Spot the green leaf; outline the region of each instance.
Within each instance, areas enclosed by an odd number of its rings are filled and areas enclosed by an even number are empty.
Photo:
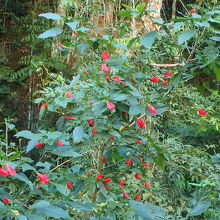
[[[164,170],[166,166],[166,160],[164,156],[162,155],[164,154],[158,154],[157,159],[156,161],[155,161],[157,165],[160,169]]]
[[[46,19],[59,20],[61,19],[60,15],[55,13],[43,13],[38,15],[41,17],[45,17]]]
[[[61,184],[54,184],[57,190],[58,191],[62,194],[66,196],[70,195],[69,194],[69,191],[66,186],[67,185]]]
[[[40,135],[36,134],[33,134],[31,131],[25,130],[23,131],[18,132],[15,136],[18,137],[22,137],[28,139],[36,139],[34,140],[38,139],[39,140],[41,138]]]
[[[142,37],[140,38],[140,42],[145,48],[150,49],[152,46],[157,36],[157,32],[156,31],[152,31],[146,34]]]
[[[36,171],[35,167],[32,166],[26,163],[24,164],[22,164],[22,172],[26,172],[27,170],[31,170]]]
[[[26,147],[26,153],[27,153],[34,149],[36,145],[39,141],[39,139],[33,139],[29,141],[27,146]]]
[[[128,5],[122,3],[121,5],[126,8],[128,9],[132,9],[132,7]]]
[[[79,21],[74,21],[72,22],[65,23],[74,31],[76,31],[77,26],[79,23]]]
[[[71,202],[71,204],[73,207],[82,211],[86,211],[90,212],[91,211],[95,208],[96,208],[96,205],[93,203],[85,203],[75,202]]]
[[[195,34],[199,31],[195,30],[187,30],[183,32],[179,35],[178,39],[178,43],[179,45],[184,43],[184,42],[189,40],[190,39],[195,35],[197,35]]]
[[[145,7],[145,3],[141,3],[143,4],[139,4],[136,8],[136,9],[139,13],[143,11]]]
[[[6,123],[6,125],[9,129],[10,130],[11,130],[16,127],[15,126],[14,124]]]
[[[84,131],[83,127],[80,126],[76,127],[73,131],[73,135],[74,143],[79,143],[83,141]]]
[[[130,106],[129,113],[129,114],[133,116],[136,115],[140,114],[141,113],[145,112],[145,107],[139,104],[138,105],[132,106]]]
[[[62,30],[60,27],[56,27],[52,28],[44,32],[38,36],[38,38],[42,38],[43,39],[51,37],[53,37],[57,36],[63,32],[63,28]]]
[[[208,199],[203,197],[198,200],[200,201],[196,201],[196,203],[193,209],[189,211],[190,216],[196,216],[200,215],[204,212],[209,208],[211,204],[208,200],[206,200]]]
[[[28,213],[24,215],[29,219],[27,220],[45,220],[45,217],[40,216],[35,214],[30,214]]]
[[[60,147],[56,149],[51,152],[52,153],[59,156],[68,157],[76,157],[81,156],[81,155],[73,150],[71,146],[64,146]]]
[[[128,95],[126,94],[113,94],[111,97],[112,100],[118,101],[122,101],[127,99],[128,97]]]
[[[17,174],[13,177],[17,179],[18,179],[23,182],[27,184],[30,188],[32,191],[33,189],[33,185],[31,181],[29,181],[29,180],[26,176],[25,174],[21,173],[22,174]]]
[[[131,17],[132,16],[132,12],[129,10],[121,10],[118,14],[119,16],[126,17]]]

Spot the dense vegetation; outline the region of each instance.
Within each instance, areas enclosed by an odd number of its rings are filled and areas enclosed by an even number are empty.
[[[2,47],[0,56],[0,219],[38,220],[49,219],[78,219],[107,220],[122,219],[147,220],[168,219],[173,220],[204,219],[220,220],[220,97],[219,92],[220,70],[220,4],[216,1],[163,1],[162,10],[148,1],[75,1],[71,0],[43,1],[15,1],[9,0],[1,3],[0,36]]]

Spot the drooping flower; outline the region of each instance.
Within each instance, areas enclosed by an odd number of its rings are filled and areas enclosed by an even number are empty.
[[[144,142],[140,141],[135,142],[138,144],[144,144],[142,143]]]
[[[98,180],[101,180],[104,176],[104,174],[100,174],[96,176],[97,181]]]
[[[139,156],[137,156],[141,163],[142,161],[143,163],[143,158]]]
[[[150,165],[145,163],[142,165],[145,167],[150,167]]]
[[[135,176],[136,179],[140,179],[141,178],[141,174],[140,173],[136,173]]]
[[[133,164],[132,159],[133,158],[128,158],[126,162],[126,165],[131,166]]]
[[[6,204],[10,203],[10,200],[7,198],[3,198],[3,202]]]
[[[108,76],[104,79],[106,79],[106,81],[110,81],[111,78]]]
[[[40,185],[37,184],[35,187],[36,189],[40,189]]]
[[[68,91],[65,93],[66,97],[71,98],[72,98],[72,93]]]
[[[92,131],[92,136],[94,136],[96,134],[97,130],[97,128],[93,128]]]
[[[48,107],[46,103],[42,103],[40,107],[40,111],[43,110],[47,109]]]
[[[194,14],[196,11],[196,9],[193,9],[189,11],[190,14]]]
[[[106,52],[102,52],[101,56],[103,60],[106,60],[110,58],[109,54]]]
[[[104,183],[107,184],[111,181],[111,178],[106,178],[102,181],[106,182]]]
[[[120,179],[119,181],[119,185],[122,189],[123,188],[125,183],[124,180]]]
[[[152,115],[156,114],[156,109],[151,105],[148,106],[150,112]]]
[[[56,141],[56,144],[59,146],[63,146],[64,144],[64,143],[60,141]]]
[[[115,105],[109,101],[107,101],[106,104],[108,109],[111,110],[115,109]]]
[[[125,81],[122,83],[125,85],[128,83]]]
[[[105,190],[109,190],[109,185],[104,185],[104,187],[107,189]]]
[[[110,71],[107,65],[106,64],[102,64],[101,67],[102,71],[106,73],[107,75]]]
[[[172,72],[168,72],[164,74],[164,77],[167,77],[172,75]]]
[[[206,111],[201,109],[197,109],[197,112],[202,116],[206,116],[207,114],[207,112]]]
[[[46,176],[42,174],[38,173],[37,176],[41,183],[44,184],[48,184],[49,182],[49,178]]]
[[[88,173],[86,174],[91,175],[91,172],[89,171],[86,172]]]
[[[75,118],[70,116],[66,116],[66,118],[65,116],[66,120],[75,120]]]
[[[72,188],[72,182],[70,181],[68,181],[66,185],[67,188],[70,189]]]
[[[34,146],[39,147],[41,147],[44,143],[43,142],[39,142]]]
[[[165,81],[162,82],[162,85],[165,86],[169,83],[166,79]]]
[[[123,193],[123,197],[127,199],[129,198],[127,193],[124,189]]]
[[[141,197],[141,195],[140,194],[136,195],[136,196],[134,200],[136,200],[136,201],[140,199]]]
[[[89,74],[89,72],[87,71],[83,71],[84,74]],[[82,67],[82,70],[86,68],[84,67]]]
[[[143,120],[138,118],[137,117],[136,121],[139,128],[142,129],[145,127],[145,124]]]
[[[59,47],[64,48],[65,47],[64,44],[59,44]]]
[[[116,82],[120,82],[121,80],[121,78],[117,76],[112,76],[112,79],[116,81]]]
[[[145,182],[144,185],[146,187],[150,187],[152,185],[148,182]]]
[[[89,119],[88,122],[89,126],[92,127],[94,126],[95,122],[93,119]]]
[[[119,131],[121,132],[128,127],[125,125],[124,125],[120,127]]]
[[[78,34],[80,33],[76,32],[73,34],[77,37],[80,35]]]
[[[114,135],[110,135],[109,139],[110,137],[110,140],[112,140],[114,139]]]
[[[152,77],[148,79],[151,81],[157,83],[159,80],[159,78],[157,77]]]
[[[103,157],[101,161],[104,163],[108,162],[107,161],[106,157]]]
[[[2,168],[0,168],[0,175],[7,176],[8,176],[9,172],[8,174],[8,171]]]
[[[16,173],[14,169],[8,164],[3,165],[5,166],[7,171],[8,171],[9,175],[14,176],[16,175]]]

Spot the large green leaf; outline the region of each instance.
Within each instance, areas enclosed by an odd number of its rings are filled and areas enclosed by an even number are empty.
[[[89,212],[93,210],[96,206],[96,204],[92,203],[85,203],[75,202],[71,202],[71,204],[73,207],[82,211],[88,211]]]
[[[32,133],[31,131],[26,130],[18,132],[15,136],[18,137],[22,137],[28,139],[36,139],[34,140],[38,139],[39,140],[40,139],[40,135]]]
[[[33,189],[33,185],[31,181],[29,181],[29,180],[26,176],[25,174],[21,173],[22,174],[17,174],[13,177],[17,179],[18,179],[23,182],[27,184],[30,188],[32,191]]]
[[[200,215],[204,212],[209,208],[211,204],[207,199],[206,197],[201,197],[200,199],[196,201],[197,200],[193,200],[194,206],[190,211],[190,213],[189,211],[190,216],[196,216]]]
[[[65,184],[55,184],[55,186],[57,190],[58,191],[62,194],[66,196],[70,195],[69,194],[69,191],[66,186]]]
[[[77,26],[79,23],[79,21],[75,21],[71,22],[67,22],[66,24],[74,31],[76,31]]]
[[[56,149],[51,152],[52,153],[59,156],[68,157],[76,157],[80,156],[80,154],[76,152],[71,148],[73,147],[67,146],[63,147],[60,147]]]
[[[56,20],[60,20],[61,18],[59,14],[53,13],[43,13],[38,15],[41,17],[44,17],[48,19]]]
[[[128,97],[128,95],[126,94],[113,94],[111,97],[112,100],[118,101],[122,101],[127,99]]]
[[[199,31],[195,30],[187,30],[183,32],[179,35],[178,39],[178,43],[179,45],[184,43],[184,42],[189,40],[190,39],[195,35],[197,35],[195,34]]]
[[[152,46],[157,36],[157,32],[156,31],[152,31],[146,34],[142,37],[140,38],[140,42],[145,48],[150,49]]]
[[[26,147],[26,153],[27,153],[35,148],[36,145],[39,141],[39,139],[33,139],[29,141],[27,146]]]
[[[62,30],[60,27],[56,27],[52,28],[44,32],[38,36],[38,38],[42,38],[43,39],[51,37],[53,37],[57,36],[63,32],[63,28]]]
[[[83,141],[84,131],[83,127],[80,126],[76,127],[73,131],[73,135],[74,143],[79,143]]]
[[[139,104],[138,105],[132,106],[130,106],[129,113],[129,114],[135,116],[133,115],[137,115],[141,113],[145,112],[145,107]]]

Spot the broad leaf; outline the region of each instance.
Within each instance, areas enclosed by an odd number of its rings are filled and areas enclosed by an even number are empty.
[[[26,153],[27,153],[34,149],[36,145],[39,141],[39,139],[33,139],[29,141],[27,146],[26,147]]]
[[[22,137],[28,139],[38,139],[39,140],[40,139],[40,135],[32,133],[31,131],[26,130],[18,132],[15,136],[18,137]]]
[[[73,131],[73,135],[74,143],[79,143],[83,141],[84,131],[83,127],[80,126],[76,127]]]
[[[189,40],[190,39],[195,35],[197,35],[195,34],[199,31],[195,30],[187,30],[185,31],[179,35],[178,39],[178,43],[179,45],[184,43],[184,42]]]
[[[152,31],[146,34],[142,37],[140,38],[140,42],[145,48],[150,49],[152,46],[157,36],[157,32],[156,31]]]
[[[52,151],[51,153],[52,153],[59,156],[68,157],[76,157],[81,156],[81,155],[73,150],[72,147],[68,146],[69,147],[59,147],[59,148]]]
[[[59,14],[53,13],[43,13],[38,15],[41,17],[44,17],[48,19],[56,20],[60,20],[61,18]]]
[[[74,21],[72,22],[65,23],[74,31],[76,31],[77,26],[79,23],[79,21]]]
[[[209,208],[211,204],[207,199],[208,198],[201,197],[203,198],[201,198],[197,201],[196,202],[196,203],[193,209],[189,211],[190,216],[196,216],[200,215],[204,212]]]
[[[76,202],[72,202],[71,204],[73,207],[82,211],[88,211],[89,212],[93,210],[96,206],[95,204],[91,203],[84,203]]]
[[[129,114],[133,116],[136,115],[140,114],[141,113],[145,112],[145,107],[139,104],[138,105],[132,106],[130,106],[129,113]]]
[[[29,181],[29,180],[26,176],[25,174],[21,173],[22,174],[17,174],[13,177],[17,179],[18,179],[23,182],[27,184],[30,188],[32,191],[33,189],[33,185],[31,181]]]
[[[43,39],[51,37],[53,37],[57,36],[63,32],[63,28],[62,30],[60,27],[56,27],[52,28],[44,32],[38,36],[38,38],[42,38]]]

